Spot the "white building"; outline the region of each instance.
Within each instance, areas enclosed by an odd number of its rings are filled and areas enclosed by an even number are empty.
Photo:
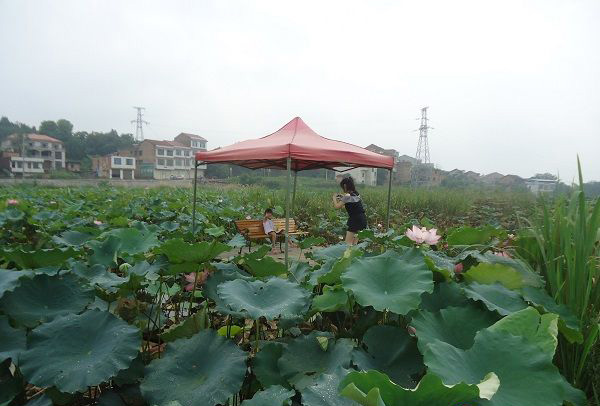
[[[27,158],[38,158],[42,160],[42,164],[43,172],[65,168],[66,156],[64,145],[62,141],[42,134],[25,134],[21,137],[16,134],[12,134],[5,139],[0,146],[2,150],[15,152]],[[33,160],[31,163],[39,161]]]
[[[525,180],[525,184],[530,191],[537,195],[544,193],[549,193],[553,192],[556,188],[557,184],[557,180],[550,179],[530,178]]]
[[[10,156],[10,169],[11,173],[15,174],[19,174],[25,176],[35,174],[44,174],[44,166],[43,168],[44,158],[25,158],[17,156]]]
[[[356,184],[357,185],[377,186],[377,168],[358,167],[353,169],[340,167],[335,169],[338,171],[336,177],[339,181],[339,176],[351,176]]]
[[[131,180],[135,179],[135,171],[136,167],[135,158],[127,156],[113,155],[105,155],[107,156],[93,157],[92,160],[92,168],[96,173],[97,176],[102,178],[123,179]]]

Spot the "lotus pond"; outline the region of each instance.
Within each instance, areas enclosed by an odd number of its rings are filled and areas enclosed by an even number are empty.
[[[586,405],[586,394],[565,379],[556,356],[560,345],[579,346],[586,340],[579,317],[547,293],[545,279],[517,253],[535,238],[517,229],[516,217],[507,222],[515,227],[507,230],[505,218],[488,213],[472,224],[466,207],[459,220],[433,218],[442,208],[424,204],[419,212],[403,213],[397,195],[394,205],[394,230],[384,232],[376,226],[361,233],[361,243],[353,248],[336,242],[343,226],[344,213],[311,212],[322,197],[300,194],[296,216],[311,235],[297,244],[308,252],[309,262],[292,262],[290,269],[268,256],[269,245],[235,256],[245,240],[232,227],[233,220],[260,216],[266,204],[281,210],[268,191],[237,191],[205,190],[199,193],[196,234],[191,233],[191,191],[187,190],[21,188],[0,188],[0,405],[132,405],[185,406],[211,405],[310,406],[456,406],[460,405],[519,406]],[[429,229],[440,224],[442,239],[433,247],[409,239],[404,231],[413,224]],[[530,214],[531,205],[513,208]]]

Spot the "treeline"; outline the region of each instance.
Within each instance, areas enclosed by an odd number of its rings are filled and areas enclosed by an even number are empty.
[[[65,144],[67,160],[83,160],[89,156],[94,155],[106,155],[131,146],[134,142],[133,134],[119,134],[115,129],[108,132],[91,132],[83,131],[73,132],[73,125],[69,120],[61,119],[54,121],[48,120],[42,121],[38,129],[34,126],[29,126],[25,124],[17,122],[11,122],[6,116],[0,119],[0,142],[10,135],[15,134],[35,133],[44,134],[60,140]]]

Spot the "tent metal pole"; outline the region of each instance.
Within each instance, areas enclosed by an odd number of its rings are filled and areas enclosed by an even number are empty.
[[[291,157],[287,157],[287,186],[285,202],[286,208],[285,234],[285,262],[286,270],[290,268],[288,266],[289,254],[289,230],[290,208],[290,200],[291,178]]]
[[[392,174],[392,169],[390,169],[389,172],[388,194],[387,201],[387,205],[386,226],[386,230],[389,230],[390,224],[390,217],[391,197],[391,191],[393,172]]]
[[[291,205],[291,214],[292,216],[295,215],[295,200],[296,194],[297,178],[298,172],[296,171],[294,171],[293,190]]]
[[[195,162],[193,189],[194,187],[193,194],[193,200],[192,221],[192,233],[195,239],[196,214],[196,209],[197,187],[197,178],[198,166],[198,162]]]

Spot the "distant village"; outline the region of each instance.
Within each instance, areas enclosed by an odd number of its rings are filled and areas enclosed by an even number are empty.
[[[69,160],[63,142],[46,134],[13,134],[4,139],[0,145],[0,171],[4,177],[46,177],[54,171],[66,171],[77,175],[85,175],[98,178],[130,180],[141,179],[171,180],[193,179],[195,152],[207,150],[207,139],[196,134],[180,133],[172,141],[146,139],[131,146],[107,155],[91,157],[91,170],[84,174],[80,161]],[[470,184],[488,185],[509,188],[527,188],[534,193],[547,193],[555,190],[559,180],[551,176],[524,178],[509,174],[505,175],[495,172],[483,175],[477,172],[458,169],[445,171],[428,164],[427,175],[424,180],[428,186],[466,186]],[[386,149],[371,143],[365,148],[376,153],[394,157],[395,161],[392,182],[399,185],[414,185],[416,171],[423,166],[418,160],[413,157],[400,153],[394,149]],[[389,171],[358,167],[360,168],[340,168],[345,173],[351,175],[358,184],[372,186],[387,183]],[[198,177],[205,177],[206,166],[202,165],[198,167]]]

